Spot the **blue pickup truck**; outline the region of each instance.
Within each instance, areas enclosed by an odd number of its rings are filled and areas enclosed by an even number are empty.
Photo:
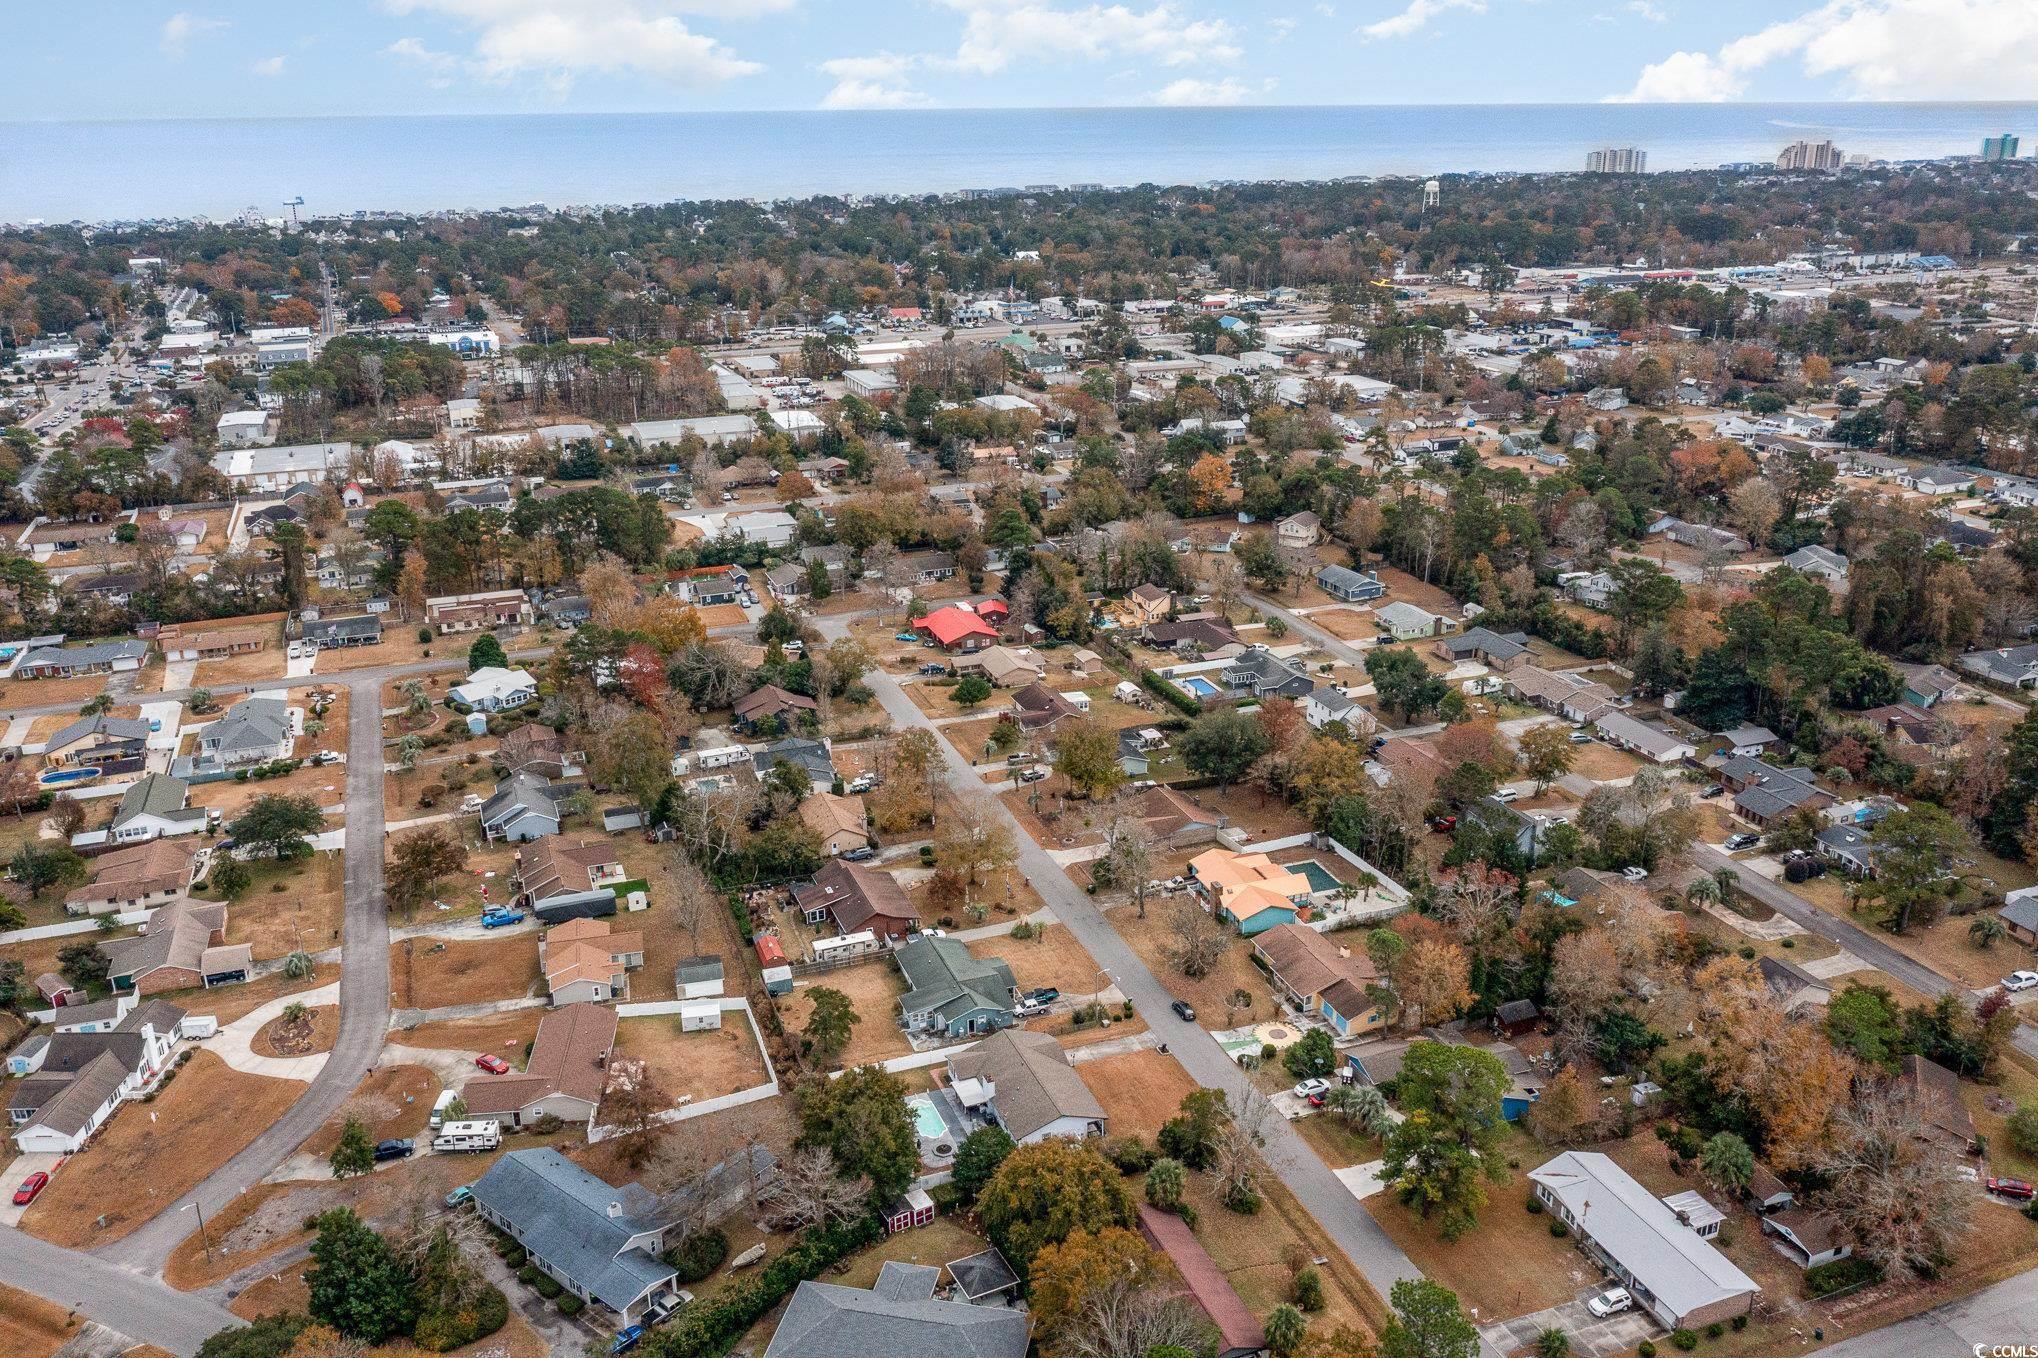
[[[526,916],[521,912],[498,907],[485,910],[479,921],[484,929],[494,929],[514,925],[522,922]]]

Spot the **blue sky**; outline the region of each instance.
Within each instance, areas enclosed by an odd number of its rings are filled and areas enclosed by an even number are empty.
[[[2038,92],[2038,0],[1513,0],[296,0],[74,0],[74,4],[10,6],[12,116],[63,118],[919,107],[1874,99],[2027,99]]]

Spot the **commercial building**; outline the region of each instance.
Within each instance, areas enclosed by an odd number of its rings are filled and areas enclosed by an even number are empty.
[[[1783,170],[1802,170],[1832,172],[1840,169],[1844,161],[1843,152],[1830,140],[1816,142],[1798,141],[1785,148],[1776,158],[1776,168]]]
[[[1599,149],[1588,153],[1586,167],[1587,173],[1626,174],[1646,174],[1647,152],[1636,147]]]
[[[1982,141],[1981,158],[1987,162],[1999,162],[2015,160],[2019,153],[2019,137],[2015,134],[2005,133],[1998,136],[1987,137]]]

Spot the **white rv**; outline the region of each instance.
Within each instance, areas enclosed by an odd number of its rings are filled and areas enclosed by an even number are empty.
[[[432,1141],[432,1148],[435,1153],[492,1151],[499,1148],[502,1140],[498,1121],[493,1120],[446,1122]]]

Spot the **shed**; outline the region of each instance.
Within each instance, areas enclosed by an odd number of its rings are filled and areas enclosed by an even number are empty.
[[[1492,1022],[1493,1031],[1505,1037],[1512,1037],[1536,1030],[1540,1022],[1540,1012],[1532,1000],[1520,999],[1503,1003],[1496,1009]]]
[[[722,1027],[722,1010],[720,1001],[713,999],[681,1001],[680,1008],[681,1030],[687,1032],[718,1030]]]
[[[910,1188],[902,1197],[894,1200],[885,1212],[884,1224],[887,1234],[895,1234],[907,1229],[931,1224],[936,1214],[934,1202],[927,1192],[918,1188]]]
[[[716,956],[704,955],[682,959],[676,966],[675,975],[677,993],[682,1000],[690,1000],[717,997],[724,993],[725,973],[722,959]]]

